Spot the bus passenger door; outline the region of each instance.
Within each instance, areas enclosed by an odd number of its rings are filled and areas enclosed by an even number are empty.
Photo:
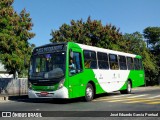
[[[83,78],[81,77],[83,77],[82,73],[83,75],[82,71],[83,73],[82,64],[82,51],[78,49],[72,49],[73,53],[73,57],[71,57],[73,58],[69,57],[69,87],[70,97],[73,98],[82,96],[83,92],[82,92],[84,88],[84,86],[82,82]]]

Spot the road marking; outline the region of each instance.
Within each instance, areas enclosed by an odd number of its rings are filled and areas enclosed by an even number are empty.
[[[121,101],[153,101],[152,99],[138,98],[127,98],[117,99],[118,98],[114,99],[110,100],[112,99],[98,99],[96,100],[96,99],[92,101],[104,101],[110,102]],[[156,100],[160,100],[160,99],[154,99],[154,101]]]
[[[132,99],[130,98],[120,98],[122,99],[117,98],[111,99],[113,98],[108,98],[104,99],[96,99],[92,101],[105,101],[109,102],[116,101],[121,101],[134,100],[132,97]],[[137,99],[136,98],[136,100],[137,100]]]
[[[145,104],[160,104],[160,101],[156,101],[158,102],[148,102]]]
[[[149,95],[147,94],[143,94],[145,95],[139,95],[128,97],[126,98],[135,98],[145,96]]]
[[[99,98],[94,100],[94,101],[98,101],[98,100],[117,100],[118,99],[118,100],[121,100],[122,99],[122,100],[131,100],[135,98],[135,99],[144,99],[144,98],[140,98],[142,95],[141,96],[134,96],[134,97],[121,97],[120,99],[119,97],[106,97],[106,98]],[[145,96],[144,94],[143,96]],[[139,98],[138,98],[139,97]]]
[[[150,101],[154,101],[152,100],[146,99],[148,100],[144,99],[142,100],[134,100],[136,101],[132,100],[127,102],[123,101],[123,103],[144,103]]]
[[[110,96],[116,98],[119,97],[129,96],[133,94],[126,94],[124,95],[112,96]]]
[[[119,96],[113,96],[107,97],[109,96],[100,98],[94,99],[97,100],[106,100],[111,99],[109,100],[116,99],[124,99],[128,98],[126,99],[131,98],[135,98],[131,96],[132,97],[126,97],[130,95],[132,94],[129,94],[129,95],[125,95],[121,96],[123,95]],[[144,95],[138,95],[141,96],[146,96],[146,94]],[[137,95],[137,97],[138,97],[138,96]]]
[[[109,102],[114,102],[125,101],[123,100],[114,100],[110,101],[106,101]]]
[[[160,99],[155,98],[157,99],[142,98],[136,98],[138,97],[130,98],[126,97],[122,98],[111,98],[107,97],[109,98],[100,98],[92,100],[94,101],[111,101],[118,100],[116,101],[120,100],[119,101],[132,100],[149,100],[153,101],[158,100],[159,102]]]
[[[114,102],[129,103],[135,103],[150,104],[160,104],[160,97],[159,99],[160,95],[149,97],[148,98],[149,94],[140,94],[142,95],[138,95],[134,96],[136,95],[131,96],[125,95],[121,96],[123,95],[117,96],[113,96],[107,97],[109,96],[101,98],[99,98],[92,101],[99,101],[110,102]]]
[[[156,98],[160,97],[160,95],[155,96],[149,97],[150,99],[155,98]]]

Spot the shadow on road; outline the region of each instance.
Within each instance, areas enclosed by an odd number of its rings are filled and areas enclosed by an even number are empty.
[[[31,99],[27,97],[29,96],[10,96],[9,99],[11,101],[19,102],[34,103],[39,103],[54,104],[68,104],[72,103],[83,102],[84,101],[83,98],[79,98],[69,99],[65,99],[51,98],[41,98]]]
[[[105,93],[99,94],[95,96],[95,98],[106,97],[117,96],[122,95],[119,91],[115,91],[117,92]],[[130,93],[133,94],[135,93]]]
[[[29,99],[27,95],[23,95],[25,96],[9,96],[9,98],[7,98],[11,101],[21,102],[32,103],[40,103],[55,104],[68,104],[72,103],[85,102],[84,97],[70,99],[66,99],[50,98],[41,98],[33,99]],[[95,95],[95,99],[102,97],[108,97],[122,95],[118,92],[114,92],[110,93],[106,93]]]

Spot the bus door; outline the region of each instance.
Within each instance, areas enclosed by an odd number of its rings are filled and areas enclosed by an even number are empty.
[[[72,98],[81,96],[85,93],[82,92],[84,91],[83,78],[84,77],[82,71],[83,73],[82,64],[82,51],[81,49],[73,48],[72,49],[72,58],[70,55],[69,60],[69,74],[68,72],[69,76],[69,87],[70,97]]]

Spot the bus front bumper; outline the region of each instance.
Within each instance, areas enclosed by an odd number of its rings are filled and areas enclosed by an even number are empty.
[[[60,89],[55,91],[49,91],[45,92],[48,93],[46,95],[42,94],[42,91],[36,91],[28,89],[28,97],[31,98],[68,98],[68,89],[65,87],[64,87]]]

